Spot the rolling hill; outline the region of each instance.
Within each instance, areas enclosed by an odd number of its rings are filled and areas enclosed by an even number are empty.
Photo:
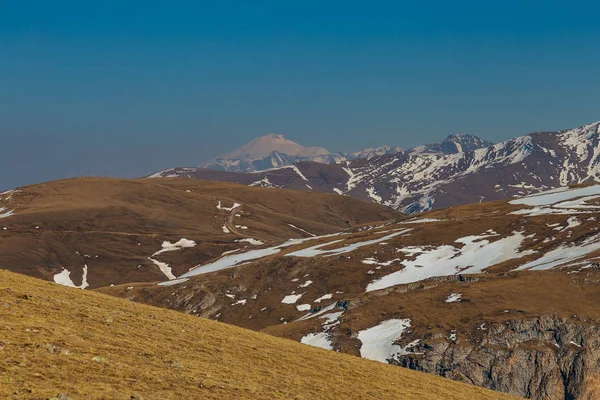
[[[229,251],[238,251],[266,243],[338,232],[358,224],[395,218],[400,215],[388,208],[334,195],[275,189],[268,190],[239,185],[186,179],[128,180],[101,178],[81,178],[51,182],[20,188],[0,195],[0,249],[0,265],[13,271],[75,286],[92,288],[125,283],[163,280],[186,272],[190,267],[209,260]]]
[[[598,309],[600,271],[600,185],[564,187],[507,201],[485,202],[437,210],[414,216],[401,215],[388,208],[339,195],[264,188],[180,178],[125,180],[86,178],[36,185],[1,194],[0,251],[3,268],[73,286],[214,320],[359,357],[427,372],[466,383],[537,400],[564,398],[579,400],[600,396],[596,367],[600,362],[600,315]]]
[[[309,347],[290,341],[216,322],[122,300],[96,293],[78,290],[0,270],[0,397],[8,399],[200,399],[396,399],[401,398],[438,400],[510,399],[514,397],[433,376]]]
[[[102,288],[102,292],[293,339],[315,346],[433,373],[492,389],[539,400],[562,398],[579,399],[595,398],[600,395],[595,365],[600,362],[600,345],[596,339],[600,332],[599,299],[600,263],[600,185],[559,189],[510,201],[489,202],[434,211],[407,219],[360,226],[338,233],[289,241],[211,260],[168,282]]]

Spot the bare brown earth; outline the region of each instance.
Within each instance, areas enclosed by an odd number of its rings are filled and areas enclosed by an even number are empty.
[[[197,241],[196,247],[160,254],[152,258],[169,264],[176,276],[196,265],[218,256],[223,252],[252,246],[235,240],[251,238],[268,243],[309,236],[289,223],[317,235],[335,232],[363,223],[389,219],[401,215],[387,208],[340,196],[276,189],[256,188],[233,184],[177,178],[126,180],[102,178],[80,178],[51,182],[25,187],[9,195],[0,196],[0,206],[14,211],[14,215],[0,219],[0,265],[4,268],[49,280],[64,268],[69,270],[74,284],[81,285],[84,265],[88,266],[88,282],[91,288],[134,282],[165,280],[166,276],[148,259],[161,248],[162,241],[176,242],[182,238]],[[232,211],[216,209],[220,200],[223,208],[231,208],[236,201],[242,205]],[[224,233],[224,225],[230,233]]]
[[[296,321],[309,313],[296,307],[306,303],[310,308],[330,306],[339,301],[348,301],[348,307],[336,306],[329,312],[343,313],[327,334],[334,350],[360,356],[361,343],[357,333],[392,319],[409,319],[411,327],[394,343],[404,346],[418,340],[411,354],[398,358],[395,363],[440,374],[451,378],[537,399],[571,398],[576,399],[593,399],[600,395],[593,373],[596,360],[600,363],[600,349],[596,349],[595,333],[581,333],[586,329],[592,331],[600,327],[600,270],[589,266],[600,258],[600,251],[591,251],[583,257],[566,262],[563,267],[545,271],[515,271],[519,266],[557,248],[581,245],[599,233],[598,212],[591,210],[577,215],[579,226],[568,227],[569,215],[550,214],[534,216],[515,215],[510,213],[529,207],[498,201],[451,208],[418,215],[414,219],[429,218],[437,221],[410,224],[403,220],[379,225],[371,224],[350,229],[344,235],[318,239],[287,248],[278,253],[241,266],[192,277],[188,281],[165,287],[151,283],[103,288],[102,292],[289,338],[299,340],[308,334],[325,332],[324,318],[312,317],[304,321]],[[434,277],[413,283],[393,285],[381,290],[365,292],[367,285],[377,279],[404,268],[399,260],[412,260],[413,256],[402,254],[399,249],[415,246],[431,249],[443,246],[463,247],[455,241],[471,235],[481,236],[491,231],[490,242],[522,232],[527,237],[519,247],[520,252],[535,251],[490,266],[480,274]],[[285,256],[299,249],[330,243],[320,249],[333,249],[382,237],[401,229],[411,229],[405,234],[343,254],[330,256],[324,255],[306,258]],[[482,371],[463,368],[466,361],[452,361],[450,354],[466,354]],[[447,361],[431,360],[429,354],[440,344]],[[286,304],[281,301],[290,294],[303,294],[295,304]],[[453,293],[461,293],[461,301],[449,303],[445,301]],[[541,331],[519,330],[518,324],[531,324]],[[534,367],[531,360],[538,358],[553,364]],[[389,265],[364,264],[370,257],[381,263],[392,261]],[[332,297],[317,303],[315,299],[329,293]],[[494,354],[506,354],[507,360],[496,359]],[[576,367],[578,358],[586,367]],[[518,339],[506,336],[510,330]],[[422,268],[435,268],[435,263]]]
[[[52,220],[63,224],[60,239],[72,240],[73,231],[85,236],[103,229],[107,248],[100,253],[87,253],[99,247],[100,239],[84,251],[72,246],[69,251],[92,255],[83,261],[96,260],[94,254],[106,254],[112,262],[101,265],[114,275],[104,277],[99,292],[297,340],[313,333],[323,334],[334,350],[359,356],[363,345],[358,333],[392,319],[410,320],[410,327],[389,342],[406,348],[405,354],[391,354],[388,362],[445,376],[460,381],[539,400],[560,398],[586,400],[600,397],[600,379],[595,366],[600,365],[600,307],[599,270],[590,266],[600,259],[600,250],[590,251],[580,257],[566,260],[561,267],[546,271],[517,271],[518,267],[555,250],[575,248],[598,241],[600,212],[589,207],[581,214],[513,215],[530,207],[501,201],[454,207],[413,216],[408,220],[386,209],[334,195],[313,198],[316,194],[209,183],[188,179],[99,182],[101,189],[78,189],[78,195],[91,200],[65,203],[74,211],[63,210]],[[460,240],[476,236],[481,246],[518,235],[526,237],[516,248],[496,249],[504,260],[491,263],[475,274],[460,273],[478,261],[452,265],[447,277],[433,272],[428,278],[367,292],[367,285],[395,272],[406,270],[405,264],[416,258],[405,250],[418,247],[420,253],[448,248],[459,254],[465,247]],[[316,238],[282,248],[276,253],[237,266],[232,263],[220,271],[193,276],[170,286],[156,285],[168,279],[150,263],[143,280],[130,273],[113,287],[115,269],[106,268],[119,264],[136,265],[158,250],[163,240],[176,241],[183,237],[199,242],[198,246],[157,255],[160,260],[169,263],[177,277],[198,263],[202,265],[219,259],[224,251],[245,247],[239,253],[276,246],[287,239],[334,233],[338,235]],[[0,222],[28,221],[2,232],[3,238],[18,235],[20,241],[36,235],[38,221],[25,219],[30,215],[52,213],[52,207],[64,207],[45,200],[27,210],[28,187],[4,201],[17,212]],[[90,219],[78,204],[95,204],[96,198],[117,189],[118,193],[106,197],[94,207],[107,211],[99,204],[112,203],[121,214],[105,212],[106,217]],[[318,250],[333,250],[373,241],[349,252],[308,257],[288,256],[292,252],[319,245]],[[315,311],[328,305],[336,315],[330,327]],[[254,246],[234,242],[245,234],[266,244]],[[55,192],[46,190],[37,197],[43,199],[56,192],[64,198],[65,186]],[[414,270],[437,268],[440,261],[429,261]],[[216,209],[219,200],[225,208],[241,202],[242,206],[231,211]],[[131,239],[133,233],[136,241],[115,245],[114,237]],[[460,301],[446,303],[451,293],[461,293]],[[54,252],[62,242],[43,242]],[[294,295],[301,298],[285,304],[284,297]],[[144,251],[130,256],[138,242]],[[293,224],[311,233],[304,233],[287,225]],[[19,242],[0,251],[10,253]],[[234,233],[222,233],[223,224]],[[599,206],[593,199],[586,206]],[[381,239],[399,231],[398,236]],[[96,270],[90,262],[89,274]],[[76,284],[82,279],[74,273]]]
[[[279,253],[242,266],[193,277],[185,283],[164,287],[152,283],[104,288],[103,292],[203,316],[217,318],[222,321],[259,330],[266,329],[271,332],[293,332],[285,334],[298,340],[308,325],[319,326],[319,321],[309,319],[310,323],[280,325],[284,321],[290,322],[306,314],[296,309],[296,305],[307,303],[316,306],[313,300],[329,292],[333,298],[320,304],[351,299],[351,313],[360,313],[360,322],[352,331],[375,325],[387,316],[402,316],[412,318],[416,337],[426,327],[447,333],[468,321],[475,323],[504,321],[508,315],[503,310],[519,310],[518,315],[538,316],[550,313],[568,317],[573,314],[600,317],[599,289],[594,282],[600,278],[596,269],[588,269],[576,274],[568,274],[577,267],[546,271],[510,271],[561,244],[574,244],[600,230],[597,221],[584,221],[577,227],[560,232],[547,225],[564,224],[569,215],[549,215],[529,217],[507,214],[523,207],[499,201],[458,207],[422,214],[414,218],[435,218],[441,221],[416,224],[394,223],[378,227],[368,224],[369,230],[352,229],[345,235],[320,239],[285,249]],[[466,275],[463,282],[459,276],[435,278],[366,293],[367,285],[378,278],[404,268],[398,261],[378,268],[361,262],[371,256],[383,263],[403,256],[396,250],[403,247],[456,245],[455,239],[471,235],[479,235],[491,229],[500,237],[508,236],[515,231],[535,233],[535,237],[524,241],[521,251],[534,248],[537,252],[488,267],[485,274]],[[302,258],[284,256],[294,251],[323,243],[332,244],[321,249],[340,248],[345,245],[383,237],[394,229],[412,229],[406,234],[341,255]],[[442,302],[453,290],[461,292],[465,299],[459,304]],[[304,294],[295,305],[281,303],[282,297],[293,292]],[[467,292],[475,288],[481,296],[475,301],[470,301]],[[245,306],[232,305],[234,299],[249,299]],[[586,257],[590,262],[600,258],[600,252],[596,251]],[[309,280],[314,283],[304,288],[298,286]],[[554,241],[543,243],[544,239],[553,237]],[[571,293],[578,293],[577,297],[567,298]],[[343,243],[333,243],[343,237]],[[458,309],[455,315],[448,309]]]
[[[287,340],[184,314],[126,301],[97,293],[69,288],[0,270],[0,397],[7,399],[216,399],[414,399],[444,400],[510,399],[515,397],[425,374],[306,346]]]

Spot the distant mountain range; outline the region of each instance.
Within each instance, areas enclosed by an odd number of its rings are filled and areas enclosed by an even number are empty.
[[[245,185],[190,179],[143,179],[81,178],[48,182],[0,193],[0,264],[4,269],[70,286],[74,300],[83,289],[117,296],[136,301],[295,340],[305,344],[430,373],[535,400],[560,399],[586,400],[600,398],[600,388],[596,382],[600,328],[600,235],[597,222],[600,217],[600,185],[563,186],[600,179],[600,122],[571,130],[531,134],[483,148],[471,137],[453,135],[440,144],[395,153],[327,164],[310,161],[249,173],[190,168],[172,170],[164,175],[238,181]],[[2,271],[5,290],[0,290],[0,302],[20,341],[8,343],[0,351],[17,360],[29,354],[59,358],[56,336],[36,341],[47,345],[42,351],[30,351],[31,334],[25,326],[35,326],[39,334],[53,331],[39,325],[23,305],[39,313],[41,303],[51,305],[41,313],[66,309],[40,297],[42,292],[60,293],[51,286],[37,288]],[[72,313],[94,315],[80,321],[127,329],[135,322],[93,293],[84,296],[97,302],[93,309],[71,308]],[[90,345],[74,347],[68,345],[72,356],[115,364],[117,353],[89,351]],[[138,313],[149,325],[178,319],[146,312]],[[196,331],[188,326],[178,339],[197,344]],[[154,346],[148,360],[164,370],[165,362]],[[265,350],[262,341],[253,339],[244,347],[251,353]],[[173,353],[179,370],[188,371],[191,361]],[[410,213],[429,208],[442,208],[417,216],[403,215],[382,204]],[[525,197],[490,202],[485,200],[512,197],[527,192],[537,192]],[[122,350],[126,335],[118,335],[113,347]],[[316,156],[322,150],[295,148],[300,153]],[[49,325],[63,324],[73,316],[64,314]],[[57,392],[52,384],[48,392],[40,392],[45,399]],[[30,365],[55,365],[51,358]],[[278,186],[305,190],[265,189]],[[209,393],[205,378],[201,394]],[[403,393],[396,398],[415,398]]]
[[[311,157],[290,165],[291,159],[273,166],[263,157],[265,170],[248,173],[223,169],[217,170],[217,164],[207,164],[202,168],[175,168],[157,172],[151,177],[187,177],[240,183],[255,186],[288,188],[335,193],[375,202],[408,213],[412,213],[476,202],[510,198],[556,187],[600,180],[600,121],[577,128],[563,131],[534,133],[494,144],[470,135],[452,135],[441,142],[406,150],[384,147],[380,151],[368,149],[345,158],[331,161],[322,149]]]
[[[253,172],[290,165],[303,161],[311,161],[323,163],[336,162],[359,158],[367,158],[401,151],[401,148],[392,146],[383,146],[375,148],[366,149],[352,153],[333,153],[321,147],[305,147],[288,139],[282,134],[270,134],[255,139],[238,149],[201,164],[200,168],[236,172]]]
[[[387,145],[364,149],[354,152],[331,152],[321,147],[305,147],[288,139],[282,134],[269,134],[255,139],[238,149],[218,157],[200,165],[200,168],[236,172],[253,172],[292,165],[299,162],[308,161],[323,163],[329,163],[360,159],[368,159],[388,154],[393,154],[405,151],[400,147]],[[441,142],[419,146],[409,150],[408,153],[438,153],[449,154],[471,150],[492,145],[492,143],[471,135],[451,135]]]

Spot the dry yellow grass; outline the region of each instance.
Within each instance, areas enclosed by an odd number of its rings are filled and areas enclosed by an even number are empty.
[[[514,397],[455,382],[438,377],[311,347],[287,340],[204,319],[111,297],[99,293],[80,291],[5,271],[0,272],[0,398],[47,399],[63,393],[74,399],[128,399],[132,398],[157,399],[413,399],[445,400],[510,399]]]

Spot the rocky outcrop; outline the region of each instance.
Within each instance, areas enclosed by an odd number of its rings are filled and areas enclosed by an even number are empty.
[[[437,374],[452,379],[536,400],[588,400],[600,398],[600,328],[598,324],[576,319],[572,320],[550,316],[544,316],[536,319],[506,321],[504,324],[485,328],[485,324],[478,329],[479,334],[468,337],[459,334],[455,341],[441,340],[440,336],[427,339],[414,349],[414,353],[403,356],[395,363],[413,369]]]

